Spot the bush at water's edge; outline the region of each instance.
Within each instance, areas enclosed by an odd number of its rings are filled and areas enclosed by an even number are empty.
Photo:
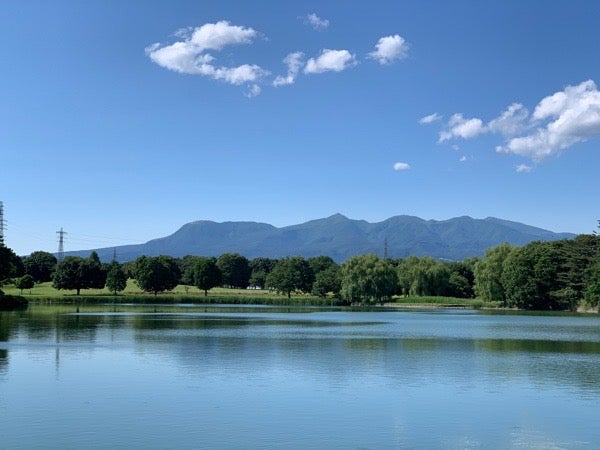
[[[18,309],[22,309],[27,308],[28,304],[28,300],[23,297],[19,296],[7,295],[0,295],[0,311],[4,311]]]
[[[162,295],[125,295],[111,296],[107,295],[95,296],[87,296],[83,295],[77,296],[51,297],[40,296],[35,298],[35,303],[40,304],[131,304],[212,304],[267,305],[274,305],[319,306],[339,306],[344,304],[338,299],[302,296],[289,298],[277,297],[241,296],[226,296],[192,297],[185,295]]]

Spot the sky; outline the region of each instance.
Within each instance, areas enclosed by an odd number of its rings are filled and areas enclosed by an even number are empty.
[[[139,243],[171,234],[185,223],[197,220],[266,222],[281,227],[341,213],[351,218],[377,222],[402,213],[436,221],[466,215],[476,218],[497,217],[557,231],[591,234],[600,218],[599,186],[600,153],[600,1],[482,1],[176,1],[90,0],[85,1],[5,0],[0,3],[0,197],[4,205],[5,244],[22,256],[36,250],[57,251],[57,230],[65,229],[64,251]]]

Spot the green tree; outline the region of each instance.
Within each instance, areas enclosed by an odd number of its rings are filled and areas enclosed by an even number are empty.
[[[169,256],[162,255],[155,257],[142,256],[137,259],[135,265],[135,272],[136,282],[141,289],[145,291],[154,293],[155,296],[160,292],[171,290],[177,286],[181,275],[179,267],[175,259]]]
[[[596,260],[600,254],[600,237],[593,235],[578,235],[574,239],[568,240],[558,241],[553,244],[558,247],[564,258],[564,262],[560,270],[559,278],[562,283],[574,291],[579,298],[583,298],[585,290],[590,281],[592,275],[592,271]]]
[[[286,294],[290,298],[293,291],[310,292],[314,278],[312,270],[304,258],[296,256],[284,258],[278,261],[271,272],[267,277],[266,282],[266,286],[277,290]]]
[[[269,273],[270,273],[277,262],[277,260],[269,258],[263,257],[259,257],[250,261],[249,263],[251,270],[251,275],[249,281],[250,286],[261,288],[266,287],[266,279]]]
[[[187,255],[182,258],[177,260],[180,270],[181,274],[181,278],[180,283],[184,285],[191,286],[195,285],[194,278],[194,274],[199,257],[191,255]]]
[[[216,258],[197,257],[194,275],[194,284],[200,289],[204,291],[206,297],[209,290],[220,285],[222,281],[222,275],[220,270],[216,263]]]
[[[502,281],[505,291],[507,305],[530,310],[568,310],[576,307],[576,293],[573,289],[566,286],[560,275],[565,259],[564,254],[561,250],[559,242],[533,242],[511,252],[503,263]]]
[[[31,275],[36,283],[51,281],[53,272],[56,269],[57,261],[56,257],[52,254],[44,251],[36,251],[31,253],[28,257],[24,258],[23,264],[24,262],[25,273]]]
[[[445,295],[462,298],[474,298],[474,292],[473,288],[474,278],[473,267],[477,260],[475,257],[461,262],[451,262],[445,264],[449,272],[448,285],[448,289]]]
[[[400,288],[401,293],[405,295],[426,296],[430,296],[447,295],[449,290],[450,269],[445,264],[430,257],[424,257],[420,258],[411,256],[400,262],[397,267],[397,271]]]
[[[359,302],[365,304],[378,302],[389,298],[396,293],[398,286],[398,279],[396,271],[390,261],[380,259],[377,255],[373,254],[350,257],[341,267],[341,289],[340,294],[343,299],[351,303]]]
[[[585,300],[587,305],[591,307],[598,307],[600,304],[600,282],[593,282],[586,288],[585,295]]]
[[[85,262],[86,266],[85,268],[88,279],[88,288],[95,289],[103,289],[106,283],[107,272],[100,261],[98,254],[93,250]]]
[[[108,271],[106,278],[105,288],[106,288],[115,295],[122,291],[126,289],[128,277],[120,264],[115,260],[113,260]]]
[[[68,256],[58,263],[56,270],[53,275],[53,287],[59,290],[63,289],[70,290],[76,290],[77,295],[80,295],[80,290],[90,288],[91,284],[91,279],[89,271],[89,261],[83,258],[74,256]]]
[[[504,262],[516,248],[507,243],[503,243],[493,248],[487,250],[484,258],[476,262],[474,269],[474,290],[476,295],[488,301],[496,301],[501,302],[504,306],[508,305],[505,293],[505,288],[503,284],[503,272],[505,267]]]
[[[335,297],[339,296],[341,285],[341,275],[339,266],[336,264],[319,271],[315,276],[315,280],[312,287],[312,294],[321,297],[326,297],[328,293],[332,293]]]
[[[307,258],[307,262],[310,267],[315,275],[315,277],[318,273],[331,268],[332,267],[336,267],[338,266],[332,258],[328,256],[319,256],[315,257]]]
[[[12,277],[21,276],[20,271],[21,259],[15,254],[13,250],[9,248],[2,244],[0,244],[0,283],[4,280]]]
[[[251,273],[249,262],[247,258],[237,253],[226,253],[219,256],[217,264],[222,274],[222,281],[224,285],[228,287],[245,289],[249,285],[249,281]]]
[[[27,274],[15,280],[15,287],[19,289],[20,289],[20,293],[22,294],[24,289],[31,289],[35,286],[34,280],[32,276],[28,274]]]

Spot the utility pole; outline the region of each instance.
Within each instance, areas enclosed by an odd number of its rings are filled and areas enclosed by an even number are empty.
[[[59,262],[63,260],[64,256],[64,236],[68,233],[62,230],[64,229],[61,227],[60,231],[55,232],[59,235],[58,256],[58,258],[57,258]]]
[[[4,246],[4,232],[5,228],[4,217],[4,208],[3,203],[4,202],[0,201],[0,246]]]

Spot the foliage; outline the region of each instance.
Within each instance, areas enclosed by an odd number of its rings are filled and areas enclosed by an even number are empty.
[[[573,289],[567,287],[559,276],[561,266],[564,262],[564,255],[560,250],[560,243],[533,242],[510,253],[504,262],[502,281],[505,291],[507,305],[524,309],[543,310],[558,310],[573,309],[576,305],[576,299]]]
[[[338,266],[332,258],[328,256],[319,256],[315,257],[307,258],[307,263],[315,275],[321,272],[329,269],[332,267],[336,267]]]
[[[391,298],[396,292],[398,288],[398,278],[395,270],[390,261],[380,259],[377,255],[373,254],[350,257],[341,267],[341,285],[340,296],[345,300],[352,303],[361,302],[359,303],[366,304],[384,301]]]
[[[126,287],[128,278],[126,274],[121,266],[118,262],[114,260],[111,264],[107,274],[106,279],[105,287],[111,292],[115,295],[119,292],[123,291]]]
[[[592,282],[587,288],[585,292],[585,298],[586,304],[592,307],[598,307],[600,304],[600,282]]]
[[[267,277],[266,282],[266,286],[286,294],[290,298],[292,292],[297,291],[306,292],[310,292],[314,278],[313,272],[305,259],[301,257],[287,257],[278,261],[271,272]]]
[[[197,256],[187,255],[182,258],[177,260],[181,274],[180,284],[182,284],[191,286],[194,285],[194,274],[199,257]]]
[[[336,264],[335,264],[316,273],[312,289],[312,294],[321,297],[326,297],[328,293],[332,293],[334,297],[339,296],[341,285],[341,276],[340,267]]]
[[[175,259],[169,256],[160,255],[162,256],[152,257],[143,256],[137,259],[135,263],[135,278],[137,283],[140,288],[147,292],[151,292],[155,295],[161,292],[173,289],[178,283],[181,275],[179,267]]]
[[[222,281],[225,286],[236,288],[245,288],[249,285],[249,281],[251,273],[249,262],[247,258],[237,253],[227,253],[220,255],[217,261],[217,265],[222,274]]]
[[[504,262],[515,248],[506,242],[493,248],[487,250],[484,258],[476,262],[474,268],[474,290],[477,295],[487,301],[499,301],[506,307],[506,300],[505,289],[503,283],[503,272],[505,267]]]
[[[251,275],[249,281],[250,286],[261,288],[266,287],[266,279],[268,275],[273,269],[278,260],[264,257],[259,257],[250,261],[249,264],[251,271]]]
[[[0,244],[0,283],[4,280],[9,278],[21,276],[23,274],[22,263],[21,259],[15,254],[13,250],[9,248],[2,244]]]
[[[207,296],[209,290],[220,285],[222,281],[222,275],[215,258],[211,258],[197,257],[193,276],[194,284],[195,286],[204,291],[205,296]]]
[[[88,288],[97,289],[103,289],[106,283],[107,272],[101,263],[97,253],[93,250],[86,261],[86,268],[88,272],[87,275],[89,278],[89,284]]]
[[[25,289],[29,289],[33,288],[35,284],[34,279],[31,275],[27,274],[15,280],[15,287],[19,289],[21,294],[22,294],[23,290]]]
[[[400,262],[397,267],[398,279],[401,292],[404,295],[428,296],[435,295],[446,295],[449,289],[450,270],[445,264],[430,257],[424,257],[420,258],[411,256]],[[461,280],[455,279],[458,284]]]
[[[85,259],[80,257],[72,256],[67,256],[59,263],[53,276],[53,287],[59,289],[76,290],[79,296],[81,289],[102,289],[106,281],[106,272],[104,271],[96,253],[92,252],[89,258]]]
[[[51,281],[53,272],[56,269],[57,261],[56,257],[50,253],[43,251],[36,251],[31,253],[29,257],[24,258],[23,264],[24,262],[25,273],[31,275],[36,283]]]

